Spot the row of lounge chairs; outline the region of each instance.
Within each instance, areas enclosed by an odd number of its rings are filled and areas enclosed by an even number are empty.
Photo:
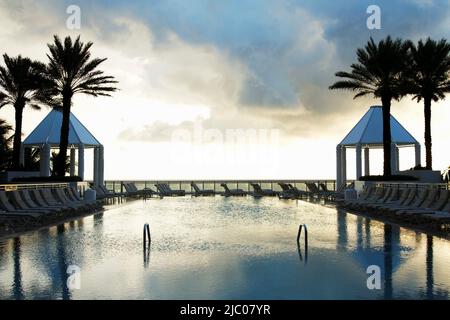
[[[185,190],[174,190],[170,188],[169,184],[165,183],[157,183],[159,184],[155,184],[155,186],[157,189],[161,197],[168,196],[185,196],[186,193]]]
[[[307,184],[309,191],[303,191],[299,189],[291,184],[279,183],[282,191],[277,191],[270,189],[263,189],[260,184],[254,183],[249,183],[253,190],[254,191],[246,191],[238,188],[234,189],[230,189],[226,183],[221,183],[221,187],[225,190],[222,192],[217,192],[212,189],[206,189],[200,188],[196,183],[192,182],[191,183],[192,196],[213,196],[216,194],[220,194],[227,197],[234,196],[244,196],[249,195],[257,198],[278,196],[285,199],[296,199],[308,196],[322,197],[328,199],[335,198],[341,195],[342,192],[329,191],[325,184],[320,184],[321,190],[313,183]],[[155,183],[156,191],[150,188],[138,190],[134,183],[122,183],[125,191],[121,193],[116,192],[113,190],[108,190],[104,185],[92,186],[92,188],[96,190],[98,199],[110,198],[128,196],[153,196],[153,195],[161,197],[172,196],[185,196],[186,194],[185,190],[175,190],[170,187],[168,183]]]
[[[0,218],[14,220],[21,219],[25,220],[40,221],[48,217],[59,217],[74,213],[96,211],[100,205],[96,202],[85,202],[75,188],[71,187],[66,188],[58,188],[52,189],[48,188],[36,189],[26,189],[11,191],[0,190]]]
[[[360,211],[367,211],[376,215],[386,216],[399,219],[404,222],[408,222],[424,224],[437,224],[440,226],[450,224],[450,190],[432,188],[434,189],[418,188],[401,188],[397,186],[388,187],[378,186],[368,186],[360,195],[358,199],[354,200],[341,201],[340,205],[348,209]]]
[[[310,182],[305,183],[307,190],[300,190],[296,187],[291,184],[283,183],[278,183],[283,191],[279,193],[279,197],[285,199],[296,199],[308,197],[316,198],[317,199],[334,200],[343,198],[344,192],[346,185],[340,186],[337,191],[330,191],[325,183],[321,183],[317,184]]]
[[[151,196],[156,193],[153,189],[147,188],[139,190],[134,183],[128,182],[123,182],[123,189],[126,191],[120,192],[116,192],[115,190],[111,190],[107,189],[105,185],[91,185],[91,188],[95,190],[96,192],[97,199],[101,200],[104,199],[108,199],[127,196]]]

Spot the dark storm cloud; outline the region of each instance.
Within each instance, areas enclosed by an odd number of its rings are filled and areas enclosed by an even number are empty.
[[[333,75],[335,71],[347,67],[354,60],[356,48],[364,45],[371,35],[377,40],[388,35],[415,39],[431,35],[438,38],[448,36],[449,28],[442,28],[448,18],[449,1],[400,1],[372,1],[356,0],[334,1],[295,1],[291,0],[281,1],[258,0],[238,1],[210,1],[206,0],[190,1],[178,0],[168,1],[156,0],[149,2],[115,3],[115,5],[132,11],[150,26],[159,41],[164,42],[169,32],[173,32],[186,42],[197,44],[211,44],[237,58],[249,68],[250,74],[244,85],[239,101],[242,105],[275,108],[297,107],[301,105],[308,110],[322,112],[328,108],[327,98],[334,94],[327,92],[328,85],[334,80]],[[373,4],[380,6],[382,15],[382,30],[370,30],[366,29],[367,7]],[[316,98],[320,87],[320,99]],[[307,93],[308,87],[314,91]]]

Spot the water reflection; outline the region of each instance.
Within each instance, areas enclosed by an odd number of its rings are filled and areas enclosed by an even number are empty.
[[[433,237],[428,235],[427,237],[426,254],[426,295],[428,299],[433,299],[433,292],[434,292],[433,288],[434,284],[433,269]]]
[[[66,248],[63,235],[65,231],[65,224],[57,226],[57,234],[56,241],[57,245],[56,250],[58,258],[59,274],[60,275],[61,295],[62,299],[67,300],[71,299],[71,294],[67,285],[67,281],[68,277],[67,271],[69,264],[67,263]],[[69,224],[69,229],[74,229],[75,225],[74,221]]]
[[[150,256],[151,248],[150,243],[148,246],[144,247],[143,253],[144,267],[144,268],[148,268],[150,263]]]
[[[347,250],[348,237],[347,228],[347,212],[341,209],[337,209],[337,237],[338,235],[337,244],[337,249],[343,251]]]
[[[158,201],[136,202],[128,206],[29,234],[0,245],[0,258],[2,269],[0,276],[0,298],[29,299],[49,298],[53,299],[126,298],[252,299],[256,298],[289,299],[313,298],[364,299],[422,298],[433,299],[448,299],[450,276],[445,276],[450,257],[444,254],[450,247],[448,241],[414,232],[335,209],[299,202],[279,202],[275,199],[211,199],[181,198]],[[382,271],[382,291],[372,291],[366,288],[366,270],[369,265],[379,265]],[[82,290],[70,291],[67,286],[69,264],[80,266],[83,275]],[[310,230],[309,247],[297,246],[297,254],[294,247],[299,218]],[[148,221],[152,226],[152,245],[142,248],[142,224]]]
[[[392,285],[392,271],[393,267],[392,254],[392,243],[393,239],[392,234],[392,226],[385,223],[384,228],[384,245],[383,249],[384,255],[384,299],[392,299],[393,288]]]
[[[308,261],[308,247],[306,246],[304,250],[304,260],[303,258],[301,245],[298,242],[297,247],[297,249],[299,257],[300,262],[303,262],[305,266],[306,265]]]
[[[24,299],[24,295],[22,286],[22,282],[21,259],[21,253],[20,238],[14,238],[13,241],[13,256],[14,270],[13,293],[14,298],[20,300]]]

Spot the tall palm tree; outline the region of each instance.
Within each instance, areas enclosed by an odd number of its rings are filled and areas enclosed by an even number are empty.
[[[11,130],[12,131],[13,130],[12,126],[8,124],[5,120],[1,119],[0,120],[0,170],[3,170],[8,168],[10,163],[11,154],[11,150],[10,145],[11,138],[9,135]]]
[[[90,95],[95,97],[100,96],[110,96],[110,93],[117,90],[113,85],[117,83],[112,76],[105,76],[103,72],[97,69],[100,64],[106,60],[106,58],[101,59],[97,58],[91,59],[90,49],[94,43],[90,42],[85,44],[81,42],[79,35],[74,42],[69,36],[65,38],[63,43],[59,37],[55,35],[53,44],[48,44],[50,54],[47,55],[49,59],[48,74],[53,80],[54,96],[50,103],[61,106],[63,115],[58,159],[56,162],[56,169],[57,175],[61,177],[65,175],[65,166],[67,155],[69,128],[69,121],[73,96],[78,93]]]
[[[23,111],[26,106],[36,109],[40,109],[40,104],[43,99],[46,86],[48,83],[45,73],[46,66],[39,62],[19,56],[15,57],[9,57],[6,53],[3,56],[5,66],[0,66],[0,108],[11,104],[15,109],[15,130],[13,146],[13,167],[18,168],[20,165],[20,156],[22,129]]]
[[[334,74],[338,77],[347,79],[338,81],[328,88],[331,89],[337,89],[350,90],[356,92],[355,98],[371,95],[375,98],[380,98],[382,105],[383,131],[383,142],[384,158],[383,173],[385,177],[391,175],[391,135],[390,120],[391,100],[398,100],[406,94],[406,84],[404,79],[408,64],[409,54],[408,55],[410,45],[409,41],[404,42],[400,39],[392,40],[389,35],[386,39],[381,40],[377,45],[372,38],[363,48],[357,48],[357,54],[358,63],[351,64],[351,72],[345,72],[341,71]]]
[[[429,38],[424,43],[421,39],[416,46],[412,44],[411,49],[412,62],[411,67],[411,92],[414,96],[412,97],[419,102],[423,99],[424,103],[425,133],[424,131],[426,154],[426,168],[432,170],[432,149],[431,126],[431,105],[432,101],[436,102],[445,98],[445,94],[450,92],[450,45],[444,38],[438,42]]]

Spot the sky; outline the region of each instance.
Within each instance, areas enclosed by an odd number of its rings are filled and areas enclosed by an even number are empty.
[[[55,33],[61,37],[81,35],[81,41],[93,41],[92,56],[108,59],[99,68],[118,80],[118,91],[111,97],[93,98],[79,95],[74,98],[72,111],[105,147],[105,179],[335,179],[336,146],[372,105],[379,105],[380,101],[368,97],[354,100],[352,93],[327,89],[336,80],[334,72],[348,69],[356,59],[355,51],[366,44],[370,37],[379,40],[389,35],[415,41],[421,38],[450,38],[450,1],[406,0],[382,1],[345,0],[338,1],[194,0],[112,1],[0,0],[0,52],[15,55],[19,54],[47,62],[47,46]],[[450,109],[448,100],[433,104],[432,124],[434,168],[440,171],[450,165],[448,145]],[[392,113],[415,138],[423,144],[423,106],[407,97],[392,104]],[[24,114],[23,136],[27,136],[50,110],[45,108],[40,111],[27,110]],[[378,5],[381,15],[381,29],[369,29],[366,22],[370,15],[366,9],[371,5]],[[413,150],[401,149],[400,169],[408,169],[414,165]],[[373,174],[382,173],[381,149],[372,152],[371,170]],[[70,28],[74,12],[67,10],[72,4],[80,9],[80,28]],[[5,107],[0,110],[0,117],[14,123],[13,107]],[[354,153],[351,149],[348,153],[348,177],[354,177]],[[92,177],[92,154],[87,152],[86,177]]]

